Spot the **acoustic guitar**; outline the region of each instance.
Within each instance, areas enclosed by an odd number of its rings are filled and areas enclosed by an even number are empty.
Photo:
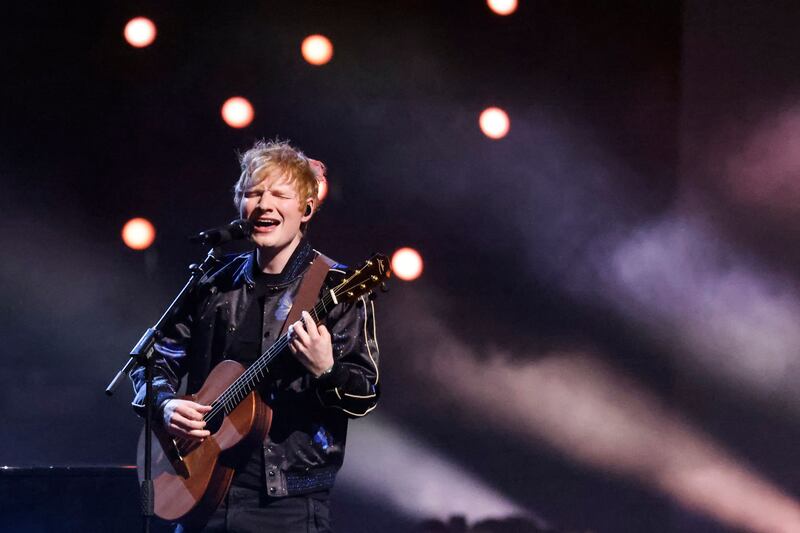
[[[201,389],[195,394],[183,397],[195,402],[213,407],[204,417],[206,428],[211,434],[201,442],[195,440],[176,438],[167,433],[160,421],[153,424],[152,476],[154,488],[154,511],[158,517],[171,521],[179,520],[190,525],[204,525],[226,494],[234,474],[233,466],[243,449],[251,450],[265,439],[270,427],[272,412],[257,392],[257,388],[267,375],[271,363],[288,348],[292,335],[287,331],[247,369],[237,362],[226,360],[217,365],[210,373]],[[326,292],[309,312],[318,325],[337,304],[354,301],[369,292],[390,277],[389,261],[384,255],[376,254],[344,279],[340,284]],[[140,482],[143,478],[144,452],[144,430],[139,438],[137,465]]]

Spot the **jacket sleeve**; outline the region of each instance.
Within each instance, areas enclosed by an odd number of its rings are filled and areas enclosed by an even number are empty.
[[[179,311],[171,325],[167,327],[163,337],[155,344],[154,356],[155,360],[153,385],[154,403],[157,413],[164,402],[175,397],[180,386],[181,380],[187,371],[187,352],[191,338],[192,322],[192,316],[188,311],[192,304],[192,298],[188,298],[186,303]],[[135,394],[132,405],[137,414],[144,417],[145,411],[145,397],[146,393],[145,368],[139,365],[130,374]]]
[[[354,302],[343,304],[329,318],[326,322],[332,338],[334,365],[330,372],[320,377],[316,383],[316,392],[323,406],[340,410],[350,417],[363,417],[376,407],[379,396],[379,374],[378,363],[379,353],[377,340],[374,302],[363,296]]]

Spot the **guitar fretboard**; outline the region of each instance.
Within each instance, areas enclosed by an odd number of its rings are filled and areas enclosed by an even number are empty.
[[[291,341],[291,332],[287,331],[271,346],[240,376],[211,403],[212,408],[203,418],[207,422],[222,411],[226,416],[231,413],[246,396],[256,389],[267,374],[269,365],[278,355],[286,349]],[[315,323],[319,324],[337,304],[336,292],[333,290],[326,293],[309,312]]]

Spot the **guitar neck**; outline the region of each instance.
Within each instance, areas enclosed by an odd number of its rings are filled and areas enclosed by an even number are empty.
[[[256,389],[266,376],[269,366],[276,357],[287,348],[291,340],[291,334],[288,330],[274,343],[240,376],[212,403],[212,414],[219,409],[223,409],[226,415],[233,411],[240,402],[251,392]],[[318,325],[338,303],[334,291],[328,291],[309,312],[314,322]]]
[[[381,254],[375,254],[368,260],[334,288],[327,291],[324,295],[309,312],[315,324],[319,324],[339,303],[347,301],[351,302],[366,294],[384,280],[389,278],[390,272],[388,258]],[[208,421],[222,409],[226,415],[233,411],[245,397],[257,388],[267,374],[269,365],[277,356],[287,348],[291,340],[291,333],[285,333],[268,349],[212,403],[212,409],[204,418]]]

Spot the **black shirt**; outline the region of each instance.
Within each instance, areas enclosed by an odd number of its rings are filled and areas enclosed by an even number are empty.
[[[282,274],[271,274],[255,271],[253,275],[254,287],[254,296],[237,331],[237,336],[232,342],[228,354],[229,358],[240,363],[247,369],[261,354],[261,338],[271,332],[263,332],[263,318],[265,299],[269,286],[274,284],[280,280]],[[252,452],[250,457],[242,467],[236,470],[232,484],[238,486],[261,490],[265,490],[266,486],[264,475],[264,460],[262,447],[258,446]]]

